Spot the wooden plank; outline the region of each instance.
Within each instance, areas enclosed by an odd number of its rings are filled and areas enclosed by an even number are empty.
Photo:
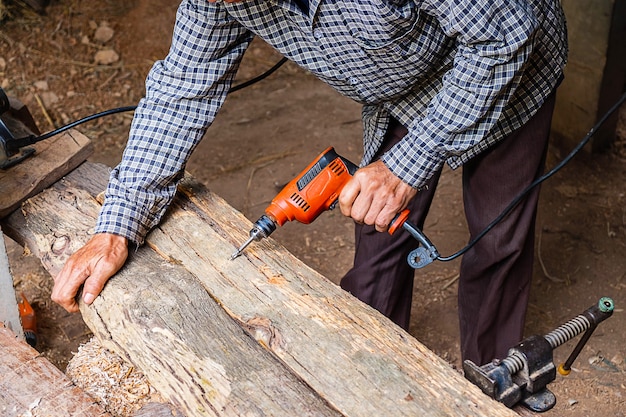
[[[345,416],[369,416],[386,414],[396,416],[513,416],[517,414],[489,398],[418,341],[373,309],[359,301],[302,263],[271,239],[254,245],[235,261],[227,260],[236,247],[246,236],[251,223],[221,199],[188,177],[180,189],[179,197],[162,224],[148,235],[148,246],[161,255],[161,261],[155,260],[146,246],[138,250],[119,274],[111,280],[92,307],[80,306],[85,320],[108,348],[126,356],[145,373],[152,384],[171,402],[189,415],[196,415],[199,405],[210,415],[239,415],[242,407],[253,415],[277,414],[274,402],[280,399],[311,395]],[[93,197],[76,188],[83,177],[81,167],[51,189],[28,201],[23,207],[29,228],[31,249],[38,254],[53,275],[69,256],[86,238],[99,208],[93,204]],[[292,387],[301,380],[315,395]],[[180,385],[192,391],[192,396],[185,396],[175,388]],[[256,386],[259,369],[266,376],[260,388]],[[242,387],[248,387],[246,402],[234,397],[242,394]],[[306,407],[291,415],[302,415]],[[250,336],[257,341],[249,346]],[[238,373],[235,364],[245,370]]]
[[[67,377],[57,368],[27,344],[18,340],[14,333],[0,324],[0,381],[0,414],[5,417],[24,416],[71,417],[101,417],[110,416],[86,394],[71,383]]]
[[[5,170],[0,170],[0,218],[4,217],[20,206],[21,202],[48,187],[87,159],[93,151],[93,147],[89,139],[78,131],[70,129],[66,132],[32,145],[35,150],[35,154],[16,165]]]

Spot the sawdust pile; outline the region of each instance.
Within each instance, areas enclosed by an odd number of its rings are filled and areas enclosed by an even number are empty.
[[[118,356],[105,349],[96,338],[92,338],[90,341],[80,346],[77,352],[69,362],[66,371],[67,376],[79,387],[90,395],[110,413],[117,417],[126,417],[133,416],[136,411],[149,402],[165,403],[163,399],[149,383],[145,376],[131,365]]]

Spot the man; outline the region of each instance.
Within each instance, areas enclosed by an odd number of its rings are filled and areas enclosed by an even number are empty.
[[[157,225],[172,198],[190,154],[215,117],[224,100],[244,52],[255,34],[346,96],[363,104],[364,154],[360,169],[338,198],[342,212],[357,222],[355,266],[342,280],[341,286],[406,328],[409,322],[414,271],[405,263],[406,254],[417,245],[407,233],[383,234],[395,214],[408,206],[414,224],[423,225],[443,165],[447,162],[453,169],[463,165],[464,204],[471,235],[475,236],[522,190],[542,173],[555,92],[566,60],[566,31],[559,0],[428,0],[270,0],[183,0],[178,11],[171,49],[165,60],[155,63],[146,81],[146,95],[137,108],[122,161],[112,172],[104,204],[96,228],[97,235],[72,256],[56,279],[52,298],[69,311],[77,311],[75,296],[83,283],[83,301],[91,303],[107,281],[126,261],[128,241],[141,245],[148,230]],[[505,355],[508,349],[522,338],[533,260],[534,224],[538,195],[535,191],[463,257],[459,290],[462,357],[480,364]]]

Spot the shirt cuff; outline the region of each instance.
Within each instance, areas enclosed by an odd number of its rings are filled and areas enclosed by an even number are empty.
[[[140,246],[144,241],[149,229],[147,225],[151,223],[148,219],[152,217],[149,211],[137,205],[122,199],[114,197],[107,197],[98,217],[95,229],[95,233],[112,233],[126,238],[133,243]]]
[[[411,139],[409,134],[381,157],[382,162],[389,168],[391,172],[403,181],[419,191],[425,187],[426,183],[434,174],[440,170],[445,162],[445,158],[442,157],[439,152],[432,149],[424,142],[417,144]]]

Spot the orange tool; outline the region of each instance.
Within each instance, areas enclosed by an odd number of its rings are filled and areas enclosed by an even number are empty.
[[[19,313],[21,320],[25,338],[27,343],[34,348],[37,344],[36,325],[36,317],[35,312],[23,293],[21,295],[22,301],[18,305]]]
[[[231,260],[239,256],[250,243],[268,237],[278,226],[282,226],[288,221],[296,220],[304,224],[308,224],[315,220],[322,212],[333,209],[337,203],[339,194],[358,168],[355,164],[337,154],[333,147],[329,147],[308,166],[282,189],[266,209],[264,214],[255,222],[251,230],[249,239],[231,256]]]
[[[268,237],[278,226],[282,226],[288,221],[296,220],[307,225],[315,220],[322,212],[333,209],[337,203],[339,195],[343,188],[350,180],[358,168],[355,164],[337,154],[332,146],[323,152],[308,166],[282,189],[266,209],[264,214],[256,221],[250,232],[248,240],[231,256],[231,260],[237,258],[250,243]],[[404,210],[397,215],[390,224],[389,233],[393,234],[397,229],[402,228],[406,230],[422,244],[409,254],[407,261],[412,268],[421,268],[434,260],[441,259],[435,247],[417,227],[408,221],[409,210]]]

